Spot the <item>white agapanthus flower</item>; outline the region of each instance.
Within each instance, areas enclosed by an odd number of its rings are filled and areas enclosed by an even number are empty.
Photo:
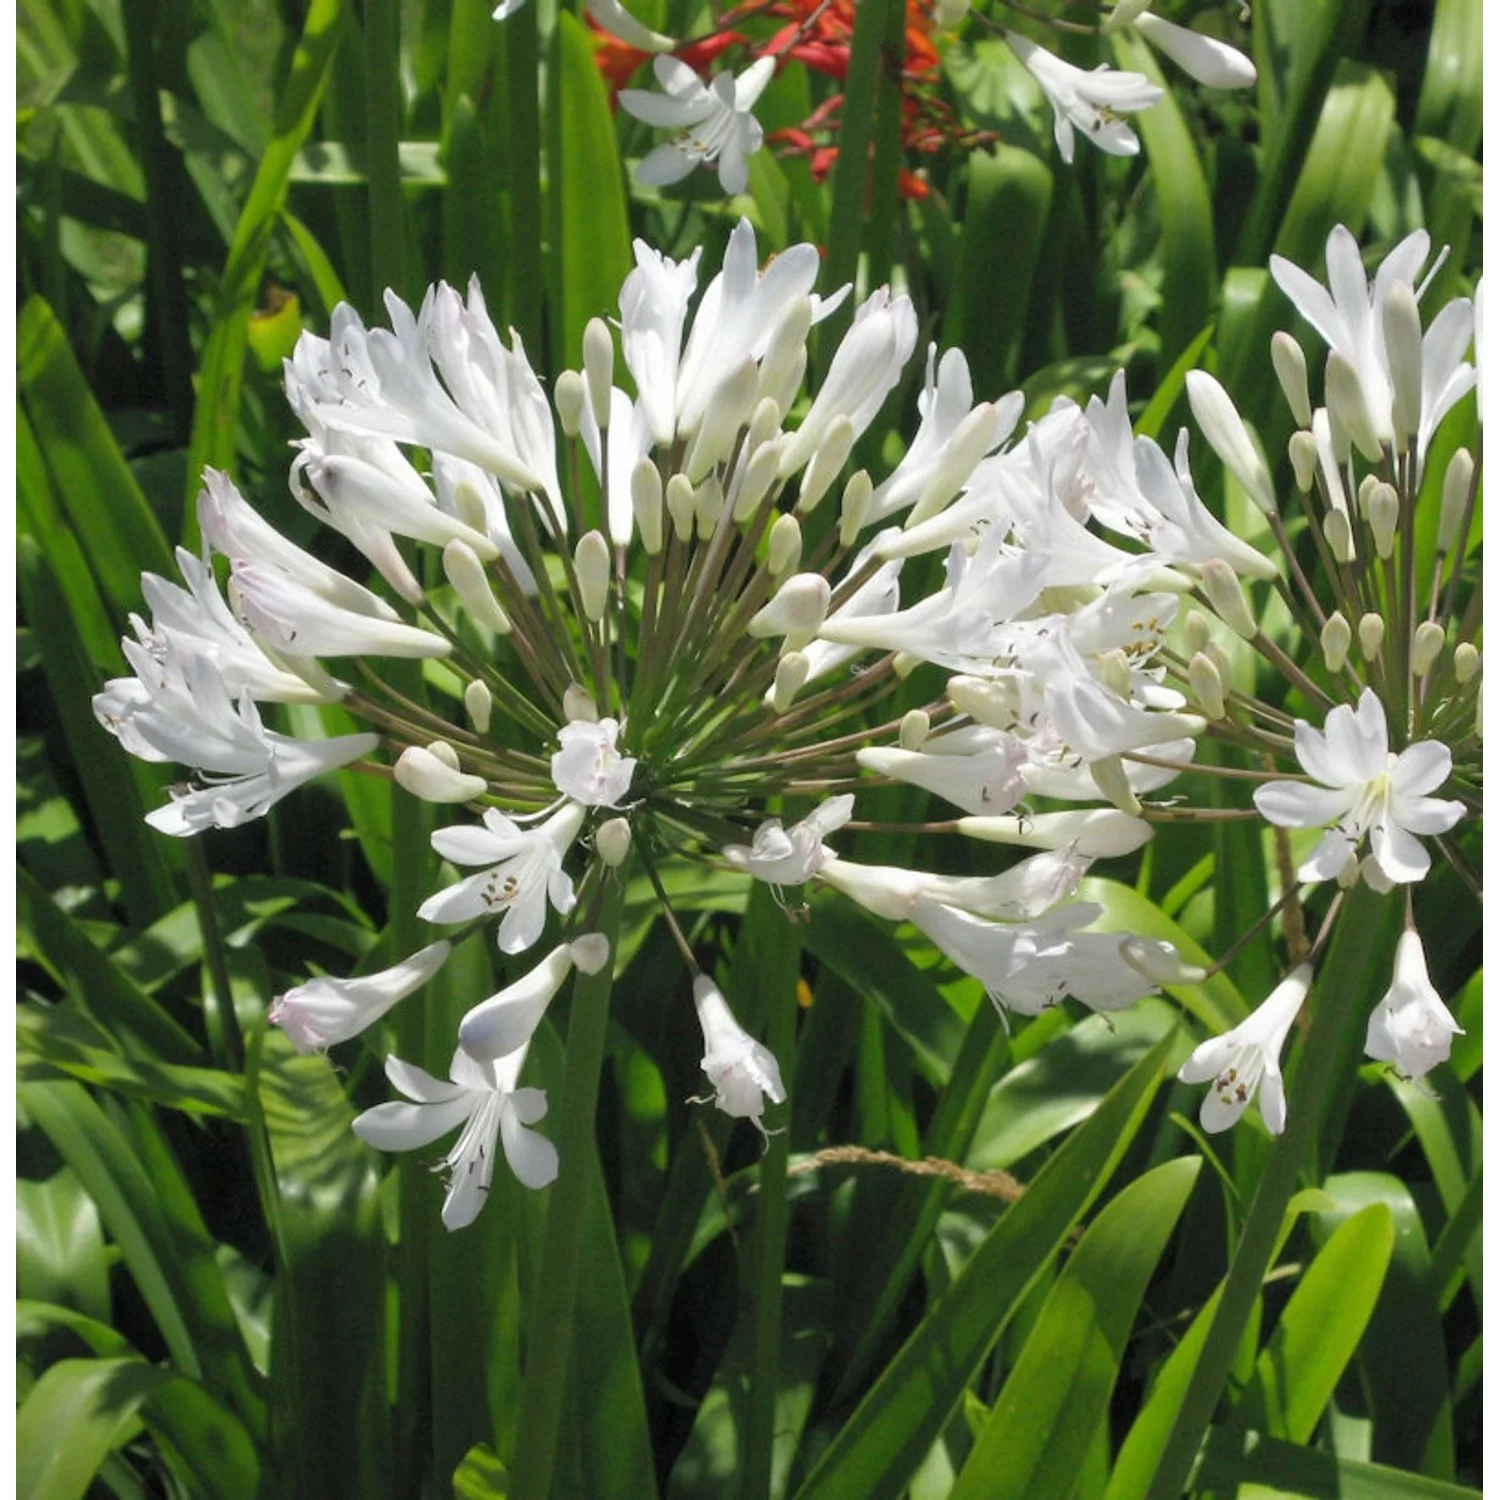
[[[1206,1131],[1219,1132],[1233,1125],[1259,1091],[1261,1117],[1271,1134],[1280,1134],[1286,1125],[1286,1106],[1280,1064],[1281,1049],[1311,987],[1312,969],[1302,964],[1284,979],[1246,1020],[1229,1032],[1199,1045],[1179,1070],[1178,1078],[1186,1084],[1212,1083],[1200,1109],[1200,1122]]]
[[[1211,88],[1234,89],[1250,87],[1256,82],[1257,74],[1254,64],[1245,54],[1223,42],[1156,16],[1149,10],[1139,10],[1128,23],[1156,49],[1169,58],[1199,83]]]
[[[354,1133],[380,1151],[417,1150],[462,1125],[457,1141],[439,1165],[449,1173],[441,1220],[450,1231],[465,1227],[476,1218],[492,1185],[498,1139],[511,1170],[524,1185],[537,1190],[553,1181],[558,1171],[558,1151],[549,1139],[529,1128],[546,1115],[546,1093],[539,1089],[517,1087],[526,1052],[523,1047],[498,1060],[480,1063],[460,1048],[453,1054],[447,1083],[392,1055],[386,1059],[385,1071],[392,1086],[409,1101],[379,1104],[354,1119]]]
[[[720,989],[705,975],[699,974],[693,982],[693,996],[703,1036],[704,1050],[701,1066],[714,1091],[714,1104],[729,1116],[749,1119],[763,1135],[767,1134],[761,1121],[767,1103],[781,1103],[786,1098],[776,1058],[744,1030],[734,1017]]]
[[[460,1022],[459,1037],[460,1047],[476,1060],[487,1061],[506,1056],[529,1043],[547,1008],[575,968],[587,973],[597,973],[611,957],[608,940],[596,932],[557,946],[545,959],[528,973],[467,1012]]]
[[[1374,1060],[1392,1062],[1400,1074],[1410,1080],[1418,1080],[1449,1057],[1453,1035],[1463,1033],[1429,979],[1422,939],[1414,927],[1405,928],[1397,946],[1392,984],[1369,1018],[1364,1052]]]
[[[576,720],[563,725],[558,734],[561,749],[551,759],[551,780],[562,795],[585,807],[617,807],[628,794],[637,762],[634,757],[621,756],[616,746],[621,726],[613,717],[596,721]]]
[[[428,982],[444,964],[452,948],[446,940],[436,941],[395,965],[373,974],[343,979],[317,975],[274,999],[266,1015],[269,1023],[280,1027],[300,1053],[319,1052],[362,1033],[400,1002]]]
[[[1164,91],[1139,74],[1115,70],[1103,65],[1091,72],[1078,68],[1020,35],[1007,30],[1005,40],[1040,85],[1053,110],[1055,142],[1065,163],[1073,160],[1075,127],[1102,150],[1112,155],[1132,156],[1140,152],[1139,140],[1121,116],[1150,107],[1159,101]]]
[[[1316,785],[1276,780],[1255,789],[1254,800],[1262,815],[1277,826],[1299,828],[1331,827],[1297,873],[1302,880],[1326,880],[1342,874],[1366,838],[1379,869],[1387,880],[1398,885],[1422,880],[1432,861],[1417,836],[1447,833],[1463,814],[1463,803],[1430,796],[1448,780],[1452,769],[1451,752],[1439,741],[1422,741],[1396,754],[1389,752],[1385,712],[1377,696],[1368,687],[1361,695],[1357,709],[1342,704],[1329,711],[1322,732],[1300,719],[1295,727],[1296,758]]]
[[[783,828],[781,818],[769,818],[756,829],[751,845],[725,846],[724,855],[731,864],[758,879],[775,886],[801,885],[813,877],[835,855],[823,841],[829,834],[844,826],[853,814],[855,799],[849,793],[825,799],[813,812],[790,828]]]
[[[652,67],[663,93],[629,89],[619,91],[619,104],[628,113],[655,127],[684,131],[676,140],[655,147],[636,168],[637,179],[647,186],[665,186],[687,177],[698,164],[717,165],[720,184],[726,195],[744,192],[748,184],[748,158],[761,148],[765,133],[751,111],[775,73],[775,58],[760,58],[737,77],[724,70],[707,85],[682,59],[663,55],[656,58]]]

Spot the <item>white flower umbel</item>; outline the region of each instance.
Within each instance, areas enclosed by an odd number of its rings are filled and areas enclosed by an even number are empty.
[[[1311,967],[1300,964],[1245,1021],[1226,1034],[1199,1045],[1178,1071],[1179,1080],[1188,1084],[1211,1083],[1200,1110],[1200,1124],[1209,1132],[1221,1132],[1234,1124],[1259,1090],[1261,1116],[1269,1132],[1279,1135],[1285,1127],[1286,1111],[1280,1061],[1282,1047],[1308,992],[1312,978]]]
[[[557,736],[562,749],[551,758],[551,777],[559,793],[586,807],[617,807],[628,794],[637,762],[634,757],[622,757],[616,747],[621,725],[615,718],[605,718],[597,721],[575,720],[564,725]]]
[[[626,112],[656,127],[686,131],[677,140],[658,146],[643,159],[636,171],[637,180],[648,186],[665,186],[688,176],[697,165],[717,163],[720,186],[726,194],[743,193],[748,183],[748,158],[760,149],[765,135],[751,111],[775,72],[775,58],[761,57],[737,78],[727,71],[719,73],[707,86],[688,64],[675,57],[658,56],[652,66],[663,94],[633,89],[621,89],[618,100]]]
[[[724,854],[730,863],[754,877],[774,886],[800,885],[813,877],[834,854],[823,841],[827,835],[844,826],[853,814],[855,798],[850,793],[829,798],[804,819],[786,830],[778,817],[767,820],[756,829],[751,845],[725,846]]]
[[[429,897],[417,910],[423,920],[448,924],[465,922],[503,911],[497,937],[498,947],[505,953],[522,952],[537,941],[544,926],[548,901],[559,914],[566,915],[574,906],[573,883],[562,862],[584,825],[585,808],[570,801],[536,829],[524,830],[495,808],[485,812],[481,827],[463,826],[437,830],[432,835],[432,846],[443,858],[464,866],[480,865],[488,867]]]
[[[411,1103],[389,1102],[366,1111],[353,1121],[354,1132],[375,1149],[386,1151],[418,1150],[461,1125],[462,1129],[452,1149],[438,1166],[449,1174],[441,1220],[450,1231],[467,1226],[475,1220],[491,1187],[498,1139],[510,1168],[524,1185],[537,1190],[555,1180],[558,1169],[557,1149],[546,1137],[528,1128],[544,1117],[548,1106],[544,1090],[516,1086],[526,1053],[522,1048],[497,1061],[478,1062],[460,1048],[453,1054],[447,1083],[434,1078],[424,1070],[391,1055],[384,1066],[389,1082]]]
[[[1065,163],[1073,161],[1075,128],[1108,154],[1134,156],[1140,151],[1139,139],[1120,116],[1151,107],[1161,98],[1164,91],[1139,74],[1117,71],[1102,65],[1091,73],[1078,68],[1016,33],[1007,31],[1004,39],[1040,85],[1053,109],[1055,142]]]
[[[1376,693],[1366,688],[1356,709],[1341,704],[1329,712],[1322,732],[1299,719],[1294,730],[1298,762],[1317,785],[1273,780],[1255,790],[1255,805],[1267,820],[1282,827],[1307,828],[1333,826],[1298,872],[1302,880],[1327,880],[1342,873],[1367,835],[1372,853],[1385,878],[1396,884],[1420,881],[1428,872],[1431,858],[1416,836],[1446,833],[1463,814],[1463,803],[1429,796],[1449,779],[1453,762],[1448,747],[1434,740],[1412,745],[1398,755],[1389,752],[1385,714]]]
[[[694,979],[693,994],[705,1044],[701,1066],[715,1092],[713,1101],[720,1110],[735,1118],[748,1118],[765,1137],[762,1118],[766,1104],[784,1102],[785,1093],[776,1059],[767,1048],[755,1040],[737,1023],[722,993],[709,977],[701,974]]]
[[[269,1023],[280,1027],[300,1053],[319,1052],[362,1033],[401,1001],[428,982],[443,965],[452,949],[446,940],[438,940],[391,967],[373,974],[344,979],[317,976],[275,998],[266,1014]]]
[[[1463,1033],[1430,980],[1420,935],[1413,927],[1405,928],[1397,947],[1392,984],[1369,1018],[1364,1051],[1374,1060],[1391,1062],[1403,1077],[1415,1081],[1449,1058],[1453,1035]]]

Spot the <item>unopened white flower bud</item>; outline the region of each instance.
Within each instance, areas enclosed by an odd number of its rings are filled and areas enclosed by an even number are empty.
[[[1477,673],[1480,663],[1480,655],[1476,647],[1469,641],[1459,642],[1454,651],[1454,670],[1457,681],[1461,684],[1467,683]]]
[[[784,651],[798,651],[813,640],[826,618],[831,591],[828,581],[819,574],[801,573],[789,578],[774,596],[748,621],[747,632],[753,638],[785,637]]]
[[[697,534],[700,541],[706,542],[712,538],[724,509],[724,495],[722,485],[717,475],[711,473],[696,488],[694,494],[694,515]]]
[[[1325,515],[1323,523],[1324,534],[1334,560],[1341,564],[1351,563],[1356,556],[1353,531],[1348,515],[1342,510],[1332,509]]]
[[[776,403],[768,397],[763,397],[757,402],[747,427],[743,451],[748,457],[779,434],[782,413]]]
[[[565,369],[557,378],[554,387],[554,404],[563,433],[567,438],[575,438],[579,434],[583,408],[588,396],[583,378],[579,372]]]
[[[1189,682],[1199,707],[1207,719],[1216,720],[1224,718],[1225,708],[1222,678],[1215,664],[1206,654],[1199,652],[1194,655],[1189,664]]]
[[[1438,552],[1446,554],[1453,548],[1466,510],[1473,477],[1474,461],[1472,453],[1467,448],[1459,448],[1453,455],[1444,477],[1437,541]]]
[[[609,425],[614,357],[614,343],[608,326],[602,318],[590,318],[586,325],[583,337],[584,372],[589,402],[598,428],[603,433]]]
[[[1211,629],[1208,617],[1200,610],[1192,609],[1187,612],[1184,623],[1187,643],[1190,651],[1200,652],[1206,649],[1211,638]]]
[[[998,439],[1002,420],[1001,412],[993,403],[985,402],[976,407],[967,415],[944,445],[938,464],[922,490],[905,523],[909,529],[937,515],[951,502]]]
[[[1383,645],[1385,634],[1385,620],[1378,614],[1370,611],[1361,618],[1358,628],[1358,637],[1362,656],[1368,662],[1373,662],[1378,656]]]
[[[1426,676],[1438,658],[1446,642],[1446,633],[1443,626],[1434,621],[1425,621],[1418,625],[1414,633],[1411,651],[1411,669],[1418,679]]]
[[[1420,428],[1422,408],[1422,386],[1423,334],[1416,298],[1410,285],[1398,279],[1387,290],[1383,315],[1386,355],[1393,390],[1392,421],[1398,452],[1404,452]]]
[[[1294,478],[1300,492],[1305,494],[1311,491],[1315,480],[1319,462],[1316,439],[1310,431],[1298,431],[1291,436],[1288,445],[1288,454],[1293,468]]]
[[[685,474],[675,473],[668,479],[665,489],[665,503],[673,524],[675,534],[679,542],[687,542],[692,536],[695,519],[695,500],[694,487]]]
[[[608,598],[610,557],[609,545],[603,534],[594,529],[580,537],[574,552],[574,564],[578,586],[580,608],[587,619],[596,623],[602,619]]]
[[[1019,717],[1018,694],[1014,683],[1006,680],[973,677],[960,674],[948,678],[947,695],[956,708],[978,722],[993,728],[1010,729]]]
[[[768,442],[755,450],[746,468],[735,499],[734,521],[742,523],[751,518],[778,477],[779,463],[779,443]]]
[[[1204,34],[1162,19],[1143,9],[1135,22],[1138,32],[1198,82],[1210,88],[1231,89],[1251,87],[1256,81],[1256,70],[1249,57],[1225,43]]]
[[[1232,400],[1219,382],[1205,371],[1193,370],[1186,377],[1190,406],[1204,436],[1226,467],[1234,474],[1258,508],[1268,516],[1276,512],[1275,496],[1269,472]]]
[[[648,555],[653,556],[659,553],[663,544],[663,487],[660,473],[655,463],[649,458],[644,457],[636,464],[631,476],[631,498],[634,515],[643,546]]]
[[[1371,493],[1376,486],[1382,482],[1378,474],[1372,472],[1367,474],[1361,479],[1356,492],[1356,509],[1358,514],[1367,520],[1369,516],[1368,502]]]
[[[632,837],[630,825],[625,817],[615,817],[601,822],[594,835],[594,847],[601,860],[609,867],[616,868],[623,864],[629,853]]]
[[[1279,331],[1273,337],[1271,343],[1272,362],[1286,401],[1299,428],[1305,429],[1311,427],[1312,415],[1305,355],[1298,341],[1287,332]]]
[[[427,748],[429,753],[453,771],[461,771],[461,763],[456,750],[450,742],[441,739],[430,742]]]
[[[922,656],[908,652],[897,652],[892,659],[892,668],[898,678],[903,681],[925,662]]]
[[[488,788],[484,777],[464,774],[457,767],[455,754],[452,765],[436,748],[445,742],[437,742],[432,748],[410,747],[398,758],[394,768],[395,781],[404,789],[425,801],[443,804],[470,802],[483,795]],[[451,755],[452,746],[444,746]]]
[[[759,370],[754,360],[748,357],[719,384],[708,403],[688,456],[684,472],[695,485],[722,459],[728,455],[736,437],[751,415],[756,403]]]
[[[1218,670],[1222,681],[1228,682],[1232,681],[1234,673],[1233,663],[1225,647],[1216,641],[1212,641],[1204,648],[1204,653]]]
[[[1351,440],[1365,458],[1372,462],[1380,462],[1382,455],[1381,446],[1359,374],[1352,363],[1339,350],[1332,350],[1328,357],[1325,376],[1325,393],[1331,413],[1336,414]]]
[[[1091,761],[1089,768],[1093,781],[1103,795],[1121,811],[1130,816],[1139,816],[1141,805],[1129,782],[1120,757],[1110,756]]]
[[[581,721],[588,723],[599,723],[599,712],[592,694],[579,683],[570,683],[565,690],[563,698],[563,714],[567,722]]]
[[[1253,640],[1259,631],[1241,585],[1231,566],[1221,558],[1212,558],[1200,565],[1200,574],[1204,593],[1218,617],[1236,634],[1247,640]]]
[[[1370,491],[1366,504],[1368,519],[1378,555],[1383,561],[1392,555],[1400,513],[1400,503],[1396,490],[1386,482],[1377,482]]]
[[[1320,643],[1326,668],[1332,673],[1336,674],[1342,671],[1347,661],[1352,638],[1352,632],[1347,620],[1340,612],[1336,611],[1327,619],[1320,634]]]
[[[771,527],[768,544],[767,564],[771,577],[775,580],[796,569],[801,557],[802,547],[802,533],[800,524],[793,514],[781,514]]]
[[[1341,469],[1350,462],[1353,450],[1350,434],[1339,410],[1329,401],[1328,406],[1319,410],[1326,410],[1329,430],[1329,442],[1335,463]]]
[[[767,701],[777,715],[784,714],[807,679],[810,669],[810,660],[803,651],[792,650],[785,653],[779,660],[773,684],[767,694]]]
[[[847,416],[839,415],[829,422],[823,438],[803,476],[796,508],[801,513],[810,512],[822,499],[848,460],[856,435],[853,423]]]
[[[465,690],[464,697],[465,709],[476,732],[482,735],[487,733],[491,722],[493,707],[493,696],[487,684],[481,679],[475,679],[470,681]]]
[[[847,549],[853,545],[869,514],[873,493],[873,483],[866,469],[860,469],[853,474],[845,485],[841,501],[839,532],[839,544]]]
[[[1102,32],[1107,33],[1119,30],[1135,21],[1148,7],[1150,0],[1117,0],[1113,10],[1103,21],[1100,28]]]
[[[602,933],[594,932],[581,935],[568,944],[568,954],[575,968],[584,975],[599,974],[611,958],[609,939]]]
[[[444,572],[464,607],[476,620],[502,636],[511,631],[511,622],[493,592],[484,566],[475,552],[466,543],[455,539],[446,544],[443,551]]]
[[[761,397],[773,399],[778,409],[777,425],[790,403],[782,404],[779,398],[793,373],[805,359],[806,344],[811,325],[812,305],[809,297],[801,296],[788,306],[771,335],[759,372],[759,392]]]
[[[927,740],[931,727],[930,715],[923,709],[911,709],[903,716],[899,731],[899,742],[902,749],[913,752],[919,751]]]
[[[1125,962],[1154,983],[1164,985],[1192,985],[1202,982],[1207,976],[1207,971],[1200,966],[1188,964],[1170,943],[1131,936],[1121,940],[1119,951]]]

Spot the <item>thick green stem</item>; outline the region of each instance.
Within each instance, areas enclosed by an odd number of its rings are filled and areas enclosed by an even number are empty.
[[[1350,895],[1315,990],[1316,1003],[1290,1096],[1287,1129],[1271,1148],[1212,1324],[1162,1456],[1148,1500],[1181,1500],[1201,1442],[1223,1391],[1243,1333],[1270,1265],[1287,1206],[1296,1189],[1300,1173],[1314,1162],[1322,1118],[1343,1059],[1343,1037],[1352,1025],[1364,1023],[1363,1003],[1368,997],[1365,976],[1370,953],[1368,938],[1382,898],[1362,884]]]
[[[545,1500],[551,1490],[558,1439],[567,1402],[568,1361],[572,1345],[581,1251],[592,1179],[596,1103],[607,1034],[613,961],[595,975],[578,975],[572,995],[562,1090],[553,1107],[561,1172],[549,1190],[537,1303],[531,1318],[515,1466],[509,1493],[518,1500]],[[603,904],[595,928],[607,938],[613,960],[620,922],[628,865],[605,876]]]

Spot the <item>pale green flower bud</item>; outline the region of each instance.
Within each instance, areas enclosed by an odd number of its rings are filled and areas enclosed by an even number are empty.
[[[799,513],[808,513],[820,502],[848,460],[855,438],[855,428],[847,416],[840,415],[831,420],[821,443],[804,473],[796,508]]]
[[[501,635],[508,634],[512,627],[509,619],[493,592],[484,566],[474,551],[466,543],[455,539],[446,544],[443,551],[444,572],[464,607],[475,620]]]
[[[810,668],[809,658],[801,650],[790,650],[778,662],[774,681],[767,697],[774,712],[779,715],[786,713],[797,693],[806,681]]]
[[[1378,656],[1383,645],[1385,634],[1385,623],[1382,617],[1373,611],[1364,615],[1359,622],[1358,631],[1361,653],[1365,660],[1373,662]]]
[[[819,574],[801,573],[789,578],[774,596],[748,621],[747,632],[753,638],[785,637],[785,651],[798,651],[815,637],[826,617],[831,591],[828,581]]]
[[[694,495],[694,512],[698,539],[705,542],[712,538],[724,509],[724,495],[722,485],[716,474],[710,474],[696,489]]]
[[[1330,351],[1326,367],[1325,391],[1331,413],[1336,413],[1351,441],[1364,457],[1372,462],[1380,462],[1382,455],[1381,445],[1368,408],[1362,383],[1354,366],[1338,350]]]
[[[1100,791],[1116,808],[1130,816],[1139,816],[1141,805],[1129,783],[1122,762],[1118,756],[1111,756],[1092,761],[1089,768],[1092,778]]]
[[[780,397],[796,369],[800,383],[799,361],[805,360],[806,343],[811,326],[812,306],[810,299],[803,295],[786,309],[772,334],[759,368],[759,395],[773,401],[778,410],[777,425],[790,404],[781,402]]]
[[[748,358],[718,386],[708,404],[689,453],[684,472],[695,485],[720,461],[728,455],[740,430],[751,418],[756,402],[759,371],[754,361]]]
[[[1211,629],[1208,617],[1201,610],[1193,609],[1188,611],[1185,620],[1185,632],[1189,651],[1200,652],[1206,648],[1211,638]]]
[[[1392,555],[1400,514],[1400,502],[1395,489],[1387,483],[1378,482],[1371,488],[1367,503],[1367,513],[1378,556],[1383,560]]]
[[[608,598],[610,558],[608,541],[595,529],[581,536],[575,548],[574,560],[579,592],[579,605],[585,617],[595,623],[602,619]]]
[[[1466,641],[1458,644],[1454,652],[1454,670],[1457,681],[1461,684],[1467,683],[1476,673],[1480,665],[1480,654],[1477,649],[1471,642]]]
[[[594,836],[595,850],[606,865],[615,869],[623,864],[630,850],[632,835],[629,821],[623,817],[613,817],[600,824]]]
[[[1200,568],[1203,590],[1212,608],[1228,627],[1245,640],[1253,640],[1259,631],[1239,581],[1230,565],[1221,559],[1213,558],[1203,563]]]
[[[463,774],[457,767],[457,758],[451,747],[440,741],[428,748],[410,747],[401,754],[394,767],[395,780],[404,789],[423,800],[440,804],[455,804],[473,801],[484,794],[488,784],[483,777]],[[447,751],[447,755],[442,754],[439,747]]]
[[[461,764],[456,750],[450,742],[441,739],[430,742],[427,748],[429,753],[453,771],[461,771]]]
[[[584,372],[588,398],[596,424],[601,432],[606,431],[609,423],[614,355],[614,344],[608,326],[603,319],[596,317],[589,320],[584,330],[583,343]]]
[[[873,494],[873,483],[867,471],[861,468],[853,474],[845,486],[841,501],[839,532],[840,545],[847,548],[853,545],[868,515]]]
[[[1318,468],[1317,442],[1312,433],[1307,431],[1299,431],[1293,434],[1288,444],[1288,453],[1293,468],[1294,478],[1300,492],[1305,494],[1311,492]]]
[[[1204,715],[1211,720],[1224,718],[1225,708],[1222,678],[1215,664],[1206,654],[1199,652],[1192,657],[1189,664],[1189,682],[1196,700]]]
[[[1311,427],[1312,415],[1309,393],[1306,360],[1300,344],[1288,332],[1280,331],[1275,334],[1271,342],[1272,362],[1286,401],[1299,428],[1305,429]]]
[[[634,515],[643,546],[648,555],[655,556],[661,551],[664,539],[662,522],[663,490],[661,475],[655,463],[649,458],[643,457],[633,469],[631,479],[631,498]]]
[[[695,498],[693,484],[683,473],[675,473],[668,479],[665,490],[665,502],[678,540],[685,543],[692,537],[695,519]]]
[[[1423,621],[1417,628],[1414,634],[1411,652],[1411,669],[1418,679],[1425,677],[1438,658],[1446,641],[1446,634],[1443,626],[1434,621]]]
[[[912,709],[905,714],[900,724],[899,741],[902,749],[913,752],[919,751],[930,733],[931,723],[930,715],[923,709]]]
[[[1234,673],[1233,663],[1226,649],[1216,641],[1211,641],[1205,648],[1203,653],[1211,661],[1218,671],[1222,682],[1232,682]]]
[[[580,684],[571,682],[565,690],[563,701],[563,712],[567,723],[578,722],[595,723],[599,722],[599,712],[593,696]]]
[[[563,433],[567,438],[575,438],[579,435],[583,406],[588,397],[582,376],[575,370],[564,370],[557,378],[554,387],[554,403]]]
[[[1447,553],[1455,544],[1467,505],[1474,469],[1473,455],[1468,449],[1460,448],[1453,455],[1444,478],[1437,542],[1439,553]]]
[[[1333,508],[1325,516],[1323,526],[1325,537],[1335,561],[1344,564],[1352,562],[1356,555],[1352,528],[1345,512]]]
[[[751,518],[778,477],[779,465],[779,442],[768,442],[755,450],[747,466],[735,501],[734,521],[742,523]]]
[[[801,558],[802,546],[802,534],[800,525],[795,516],[790,514],[781,514],[771,528],[768,546],[767,567],[773,579],[778,579],[784,575],[795,570]]]
[[[481,679],[473,679],[466,688],[464,695],[465,709],[476,732],[482,735],[487,733],[491,722],[493,706],[493,695],[485,682]]]
[[[1358,515],[1368,520],[1369,516],[1368,502],[1371,492],[1381,481],[1378,475],[1374,473],[1367,473],[1360,481],[1356,494],[1356,510]]]
[[[1352,638],[1352,630],[1344,616],[1336,610],[1327,620],[1320,634],[1320,643],[1326,668],[1332,673],[1336,674],[1342,671],[1347,661]]]
[[[899,680],[904,680],[923,663],[923,657],[907,652],[897,652],[892,659],[892,668]]]
[[[746,455],[753,455],[758,449],[778,435],[782,414],[775,401],[763,397],[756,405],[747,428],[744,447]]]
[[[1398,452],[1404,452],[1411,438],[1417,434],[1421,424],[1423,337],[1419,311],[1412,288],[1404,281],[1396,281],[1388,288],[1383,313],[1383,325],[1388,366],[1393,388],[1392,420]]]

